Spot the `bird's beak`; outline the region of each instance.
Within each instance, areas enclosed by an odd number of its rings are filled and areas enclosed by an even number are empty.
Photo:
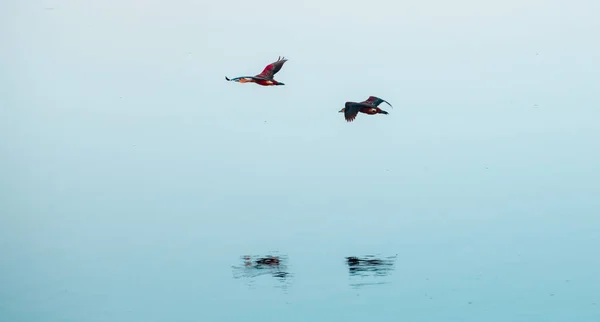
[[[285,85],[285,84],[280,82],[276,85]]]

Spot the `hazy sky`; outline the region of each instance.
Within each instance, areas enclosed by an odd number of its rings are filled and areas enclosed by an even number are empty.
[[[459,321],[593,321],[600,316],[599,240],[600,188],[600,97],[600,2],[596,1],[311,1],[54,1],[2,0],[0,8],[0,321],[170,321],[230,321],[218,313],[230,295],[215,295],[213,289],[232,289],[228,268],[243,254],[279,249],[297,261],[318,254],[327,262],[330,253],[342,256],[372,252],[399,253],[405,269],[448,277],[438,285],[439,290],[477,265],[497,274],[492,283],[480,286],[482,300],[501,293],[505,302],[470,316],[454,315]],[[223,76],[255,75],[280,55],[290,59],[275,78],[287,85],[272,87],[226,82]],[[387,100],[395,107],[382,106],[390,115],[360,115],[350,124],[338,112],[346,101],[362,101],[372,94]],[[569,300],[525,302],[550,281],[573,280]],[[295,301],[298,321],[322,321],[299,314],[325,308],[310,301],[313,295],[328,301],[336,292],[313,294],[307,291]],[[198,289],[172,294],[153,283],[167,276],[177,276],[186,285],[197,284]],[[447,303],[424,316],[413,310],[404,313],[416,321],[439,321],[453,306]],[[241,296],[230,306],[242,305],[248,314],[273,308],[273,302],[249,302]],[[301,284],[317,277],[306,264]],[[77,294],[73,299],[58,296],[63,287]],[[106,309],[97,309],[94,301],[113,301]],[[137,287],[124,282],[137,275]]]

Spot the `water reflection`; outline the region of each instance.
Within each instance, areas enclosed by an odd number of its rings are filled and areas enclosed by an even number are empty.
[[[283,289],[285,292],[289,286],[292,274],[288,272],[287,256],[274,254],[269,255],[247,255],[241,256],[242,265],[238,266],[232,266],[234,278],[238,279],[243,278],[247,279],[247,285],[252,288],[256,288],[256,282],[259,277],[269,275],[275,279],[278,283],[274,287]]]
[[[386,284],[390,283],[384,279],[394,270],[394,263],[397,255],[383,258],[379,258],[374,255],[366,255],[362,257],[352,256],[346,258],[346,263],[348,267],[351,283],[349,284],[355,288],[370,285]]]

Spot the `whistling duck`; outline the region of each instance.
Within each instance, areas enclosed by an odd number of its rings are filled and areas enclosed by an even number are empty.
[[[287,60],[285,57],[279,57],[277,61],[270,64],[265,67],[263,71],[259,74],[254,76],[242,76],[230,79],[226,75],[225,78],[228,81],[232,81],[242,83],[255,83],[263,86],[286,85],[273,79],[274,75],[281,69],[283,65]]]
[[[345,118],[347,122],[352,122],[357,116],[359,112],[366,114],[372,115],[377,114],[387,114],[389,113],[379,108],[378,105],[384,102],[389,105],[393,108],[391,104],[384,100],[380,98],[374,96],[370,96],[367,100],[357,103],[358,102],[346,102],[344,107],[338,112],[343,112]]]

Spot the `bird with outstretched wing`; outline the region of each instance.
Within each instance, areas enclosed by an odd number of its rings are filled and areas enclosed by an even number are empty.
[[[249,83],[249,82],[264,86],[268,86],[285,85],[284,83],[276,81],[274,78],[274,75],[281,70],[282,67],[287,60],[285,57],[279,57],[278,60],[266,66],[261,73],[254,76],[242,76],[230,79],[226,75],[225,79],[228,81],[231,81],[243,83]]]
[[[384,100],[380,98],[374,96],[370,96],[367,100],[360,102],[346,102],[344,107],[338,112],[343,112],[345,118],[347,122],[351,122],[355,120],[359,112],[370,115],[379,114],[383,114],[387,115],[389,113],[377,107],[383,102],[389,105],[393,108],[391,104]]]

